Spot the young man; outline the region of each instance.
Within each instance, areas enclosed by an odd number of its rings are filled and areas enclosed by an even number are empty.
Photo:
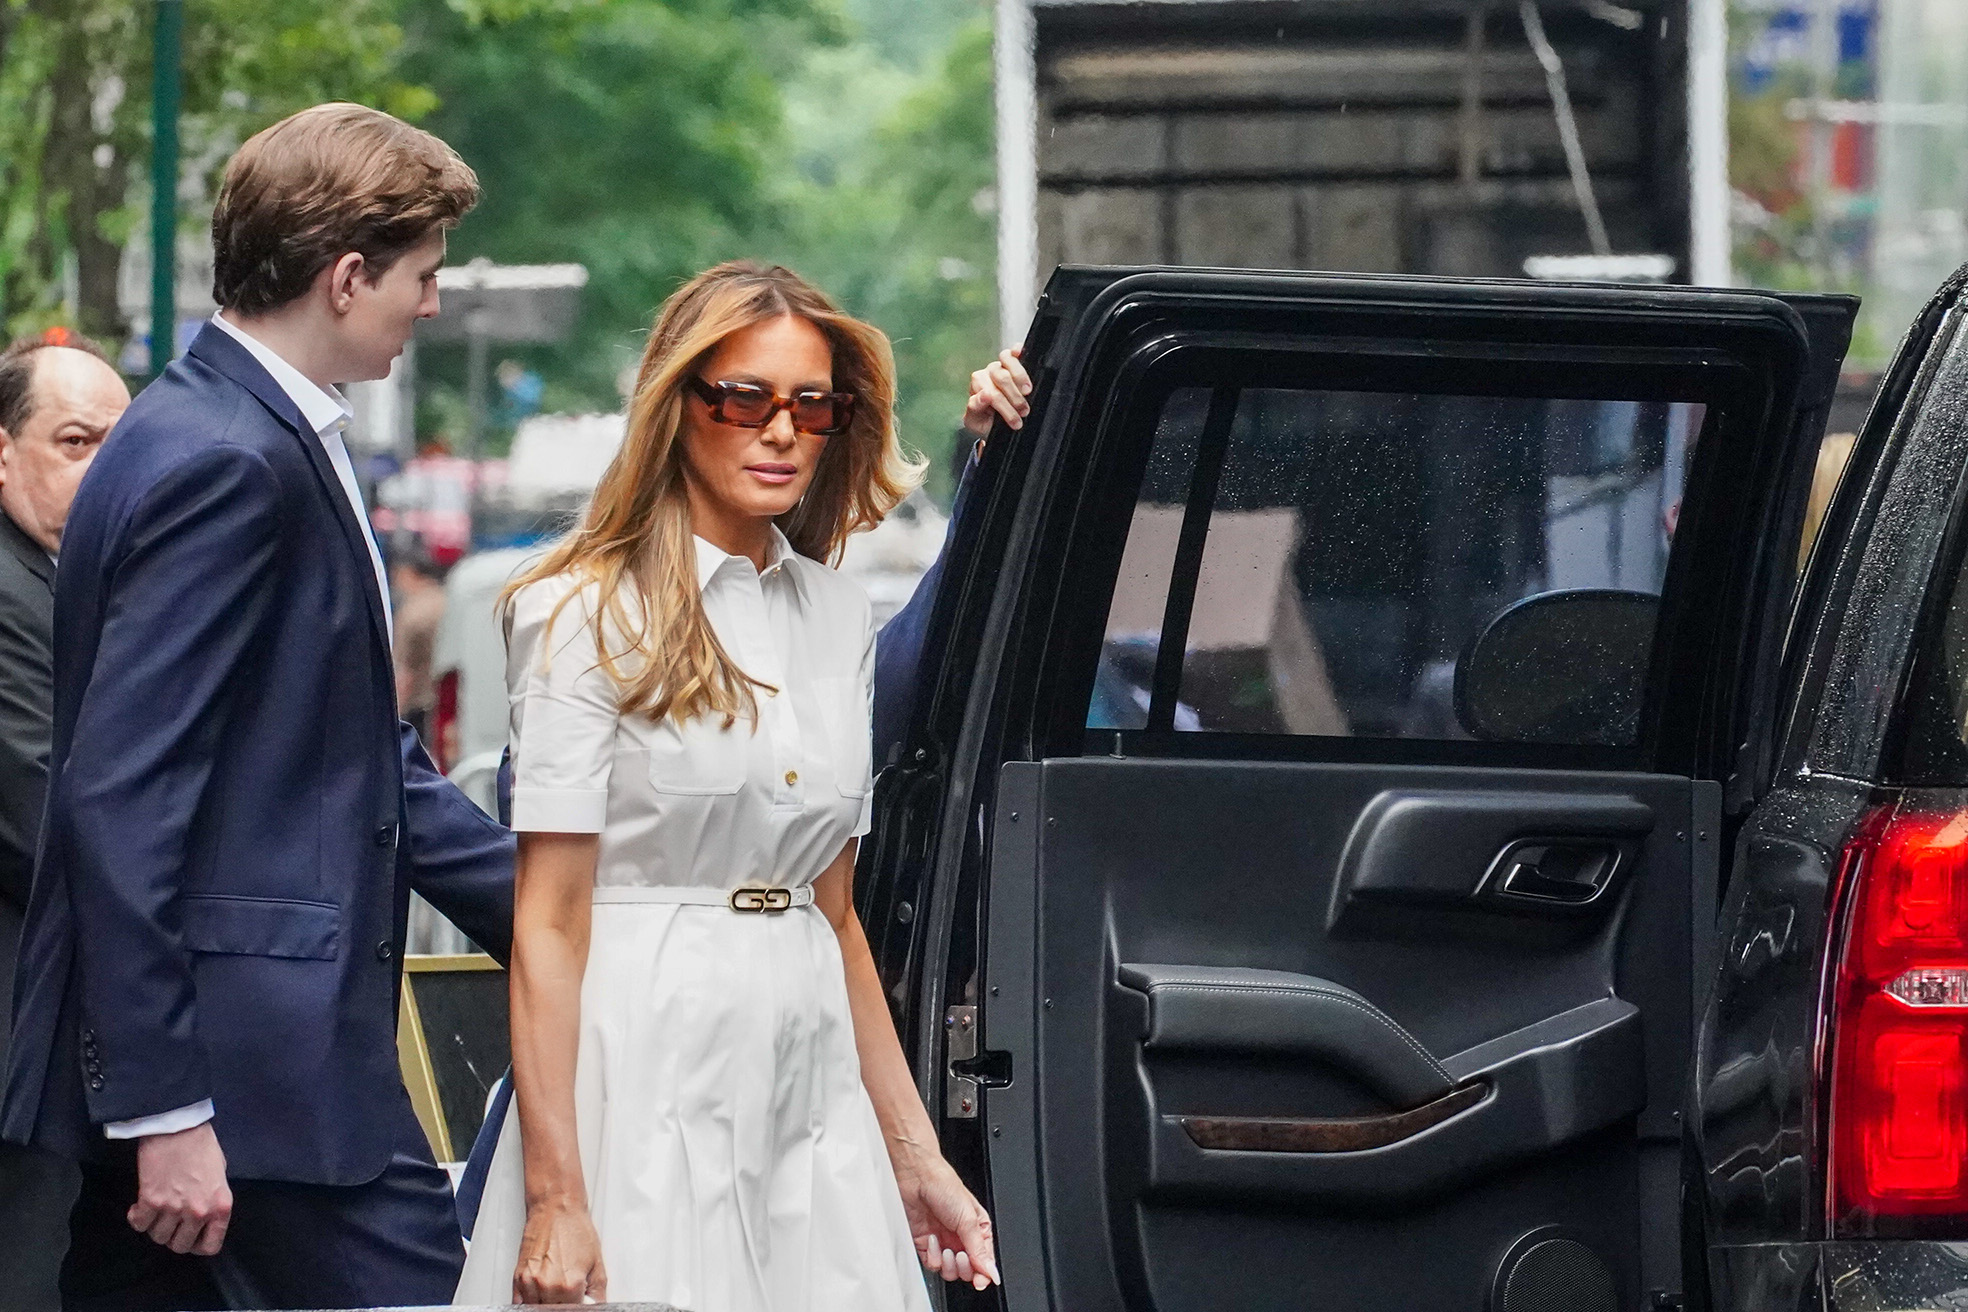
[[[0,1063],[7,1051],[13,976],[45,800],[53,695],[52,619],[54,582],[63,526],[80,479],[111,427],[131,402],[127,387],[96,346],[79,335],[57,329],[16,343],[0,353]],[[67,1221],[78,1183],[75,1165],[41,1149],[0,1141],[0,1256],[0,1312],[38,1312],[58,1304],[58,1265],[67,1245]]]
[[[447,1179],[433,1163],[397,1073],[395,1027],[401,944],[413,887],[500,958],[510,937],[512,839],[439,776],[395,712],[386,585],[341,434],[349,413],[335,383],[384,377],[418,319],[435,314],[446,232],[477,200],[476,178],[444,144],[383,114],[351,105],[319,105],[251,138],[229,165],[213,220],[217,317],[120,421],[84,480],[64,529],[54,620],[57,660],[48,811],[17,977],[16,1026],[0,1133],[81,1160],[83,1180],[62,1277],[64,1304],[78,1308],[360,1307],[447,1302],[463,1259]]]

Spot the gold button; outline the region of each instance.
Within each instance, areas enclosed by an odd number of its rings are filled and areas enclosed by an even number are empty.
[[[799,779],[798,772],[789,770],[785,775],[785,781],[788,786],[792,786],[797,784]]]

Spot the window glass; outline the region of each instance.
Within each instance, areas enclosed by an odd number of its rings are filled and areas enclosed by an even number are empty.
[[[1173,392],[1164,407],[1133,516],[1110,607],[1088,717],[1089,726],[1135,729],[1145,728],[1177,543],[1194,472],[1198,443],[1212,394],[1208,388],[1185,388]],[[1196,728],[1193,715],[1178,710],[1177,724],[1186,728]]]
[[[1468,739],[1453,697],[1458,661],[1492,620],[1524,598],[1560,590],[1603,589],[1657,595],[1662,587],[1689,452],[1704,414],[1698,403],[1423,395],[1247,387],[1241,391],[1177,390],[1162,412],[1114,594],[1088,718],[1089,728],[1426,739]],[[1612,640],[1651,649],[1651,629],[1628,625]],[[1608,662],[1645,660],[1645,650],[1607,653]],[[1159,668],[1166,721],[1153,724]],[[1579,668],[1579,686],[1589,689],[1596,671]],[[1160,650],[1180,643],[1180,664]]]

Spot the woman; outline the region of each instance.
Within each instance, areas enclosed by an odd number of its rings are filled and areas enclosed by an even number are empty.
[[[916,481],[892,430],[893,368],[887,341],[787,270],[734,262],[703,273],[664,304],[643,356],[625,440],[579,528],[507,590],[515,827],[520,833],[511,986],[515,1105],[494,1155],[458,1302],[664,1301],[701,1312],[878,1312],[929,1306],[916,1264],[982,1288],[997,1278],[988,1217],[946,1162],[908,1072],[850,896],[857,837],[867,831],[871,774],[868,713],[874,640],[867,597],[829,566],[851,532],[877,524]],[[976,375],[965,424],[982,429],[995,411],[1017,424],[1029,382],[1011,354]]]

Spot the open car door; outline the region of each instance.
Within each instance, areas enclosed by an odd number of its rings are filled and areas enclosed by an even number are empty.
[[[1647,1309],[1680,1305],[1681,1111],[1699,979],[1706,979],[1726,822],[1761,787],[1773,680],[1818,436],[1855,303],[1746,293],[1190,271],[1061,270],[1042,301],[1025,356],[1039,380],[1031,423],[993,436],[945,570],[909,740],[882,780],[859,904],[947,1151],[994,1211],[1009,1307],[1019,1312],[1219,1309]]]

